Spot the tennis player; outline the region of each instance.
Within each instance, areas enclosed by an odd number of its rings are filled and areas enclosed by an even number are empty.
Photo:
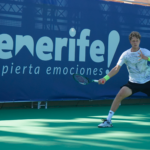
[[[147,61],[150,61],[150,51],[144,48],[139,48],[141,36],[138,32],[134,31],[130,33],[129,38],[130,43],[132,47],[129,49],[123,52],[118,61],[116,66],[104,77],[100,79],[99,80],[99,84],[105,84],[105,82],[118,73],[122,65],[125,63],[127,67],[127,69],[129,73],[129,79],[128,83],[122,86],[122,87],[116,96],[111,106],[108,116],[106,120],[103,120],[103,123],[99,124],[98,127],[100,128],[111,127],[113,126],[111,120],[112,117],[118,108],[120,104],[120,103],[124,98],[128,97],[133,94],[139,92],[139,91],[144,93],[150,96],[150,68],[147,64]]]

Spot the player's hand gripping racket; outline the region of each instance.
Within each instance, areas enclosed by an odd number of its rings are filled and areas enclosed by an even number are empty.
[[[88,84],[94,82],[98,83],[98,80],[92,80],[84,76],[77,74],[73,74],[73,76],[74,80],[83,85],[87,85]]]

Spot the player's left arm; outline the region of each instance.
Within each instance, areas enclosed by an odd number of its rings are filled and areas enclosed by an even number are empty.
[[[150,57],[148,57],[143,54],[141,50],[140,49],[139,55],[140,59],[139,60],[143,59],[146,60],[150,61]]]

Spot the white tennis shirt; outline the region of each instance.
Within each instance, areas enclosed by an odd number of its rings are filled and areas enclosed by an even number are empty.
[[[135,83],[142,84],[147,82],[150,81],[150,66],[147,65],[148,61],[143,59],[139,60],[142,57],[138,57],[140,52],[140,49],[144,55],[148,57],[150,57],[150,51],[144,48],[140,48],[137,52],[131,52],[131,48],[129,49],[122,53],[122,54],[119,59],[117,63],[117,65],[121,66],[125,63],[127,67],[127,69],[129,73],[129,81],[133,83]]]

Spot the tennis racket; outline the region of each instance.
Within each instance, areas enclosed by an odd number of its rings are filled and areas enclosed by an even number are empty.
[[[77,74],[73,74],[73,76],[74,80],[83,85],[87,85],[88,84],[94,82],[98,83],[98,80],[92,80],[84,76]]]

